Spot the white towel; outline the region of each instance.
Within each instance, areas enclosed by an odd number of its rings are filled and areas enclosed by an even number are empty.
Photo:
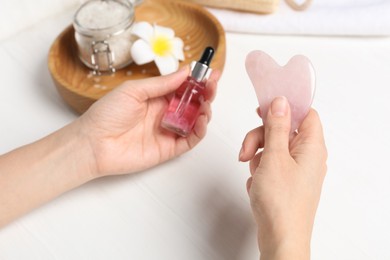
[[[208,8],[218,19],[224,27],[226,31],[233,32],[268,34],[314,35],[358,36],[390,36],[390,0],[313,0],[313,4],[305,11],[294,11],[282,0],[281,0],[280,9],[273,14],[265,15],[210,8]]]

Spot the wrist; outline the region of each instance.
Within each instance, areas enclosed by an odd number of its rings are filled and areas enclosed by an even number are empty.
[[[93,149],[90,142],[88,133],[84,132],[78,119],[70,124],[61,129],[58,133],[60,141],[60,144],[55,145],[63,145],[63,153],[69,153],[68,163],[71,165],[72,169],[70,169],[80,180],[82,182],[87,182],[94,179],[98,177],[96,166],[96,161]]]
[[[261,251],[260,250],[261,254],[260,260],[309,260],[310,258],[310,245],[302,245],[298,243],[298,244],[294,242],[292,243],[285,243],[277,245],[276,246],[272,248],[267,248],[269,249]]]
[[[31,144],[21,147],[1,156],[0,157],[0,182],[3,186],[0,190],[0,227],[34,208],[41,205],[62,194],[87,182],[94,178],[93,162],[90,149],[87,140],[79,133],[78,126],[73,123],[42,139]]]
[[[291,260],[310,260],[310,237],[309,239],[302,235],[290,236],[286,235],[282,236],[276,236],[276,237],[269,233],[263,233],[262,237],[259,236],[259,247],[261,254],[260,260],[282,260],[286,259]]]

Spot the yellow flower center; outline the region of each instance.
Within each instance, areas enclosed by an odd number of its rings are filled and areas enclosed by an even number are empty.
[[[168,54],[171,51],[172,47],[171,42],[167,37],[163,35],[158,35],[160,36],[156,36],[152,42],[152,48],[154,53],[159,56],[164,56]]]

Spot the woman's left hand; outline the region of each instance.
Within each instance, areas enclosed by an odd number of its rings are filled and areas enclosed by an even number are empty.
[[[206,133],[207,125],[211,117],[211,111],[210,104],[215,96],[220,72],[213,72],[207,84],[205,100],[202,105],[200,115],[191,134],[186,138],[180,137],[161,128],[160,124],[164,113],[169,103],[169,94],[173,93],[186,79],[189,74],[189,67],[186,66],[177,72],[170,75],[126,82],[95,103],[75,124],[81,124],[78,128],[83,136],[88,140],[93,157],[91,169],[97,177],[108,175],[131,173],[147,169],[185,153],[199,143]]]

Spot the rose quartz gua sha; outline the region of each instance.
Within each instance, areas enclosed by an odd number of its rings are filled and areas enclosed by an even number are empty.
[[[265,122],[269,107],[274,98],[281,96],[285,96],[288,100],[290,105],[292,118],[291,127],[291,132],[297,130],[310,109],[314,95],[315,85],[315,74],[314,69],[310,61],[305,56],[299,55],[295,56],[283,67],[279,66],[269,55],[261,51],[254,51],[249,53],[246,59],[246,69],[249,76],[255,89],[259,104],[263,122]]]

